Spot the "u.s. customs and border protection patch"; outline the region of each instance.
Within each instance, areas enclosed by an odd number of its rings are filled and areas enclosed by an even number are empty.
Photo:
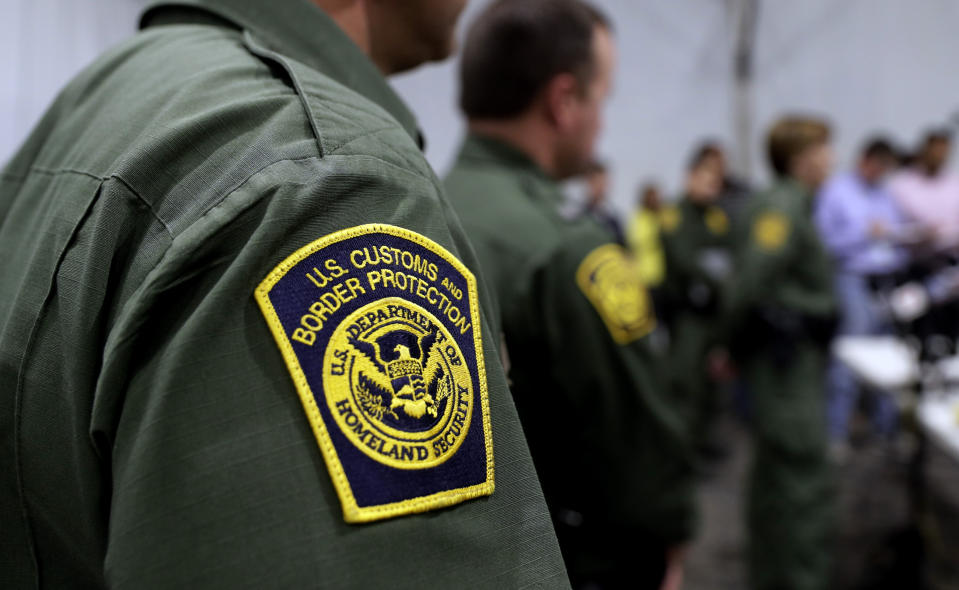
[[[682,221],[682,214],[680,208],[670,205],[661,209],[659,213],[659,221],[661,229],[667,233],[672,233],[678,228]]]
[[[647,289],[643,284],[638,266],[622,246],[615,244],[605,244],[590,252],[579,265],[576,275],[577,284],[598,312],[617,343],[625,344],[645,336],[656,327],[655,313]]]
[[[783,214],[776,212],[767,212],[760,215],[755,221],[753,225],[753,239],[760,248],[768,252],[775,252],[782,248],[786,241],[791,230],[790,222]]]
[[[706,226],[713,235],[722,236],[728,234],[730,223],[727,214],[721,208],[714,206],[710,206],[706,211],[704,219]]]
[[[337,232],[304,246],[276,267],[256,289],[256,297],[285,359],[342,503],[345,521],[365,522],[444,507],[493,492],[494,482],[492,445],[476,283],[468,269],[441,246],[417,233],[389,225],[365,225]]]

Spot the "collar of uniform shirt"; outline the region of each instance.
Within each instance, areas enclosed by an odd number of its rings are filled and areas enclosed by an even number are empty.
[[[211,23],[232,24],[257,36],[264,45],[321,72],[376,103],[390,113],[422,148],[423,139],[414,115],[389,84],[383,74],[349,37],[318,7],[308,0],[187,0],[161,1],[151,2],[141,18],[140,29],[163,24]]]
[[[549,176],[544,170],[527,155],[517,148],[499,139],[469,132],[459,152],[458,161],[485,163],[513,168],[524,176],[524,183],[527,193],[541,199],[549,208],[554,209],[563,202],[564,196],[557,181]]]
[[[814,193],[798,180],[790,176],[782,176],[777,179],[775,186],[775,194],[781,196],[778,198],[797,199],[801,199],[800,204],[800,211],[811,217],[815,204]]]

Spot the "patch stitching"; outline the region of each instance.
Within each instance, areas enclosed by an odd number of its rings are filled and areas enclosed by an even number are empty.
[[[614,340],[619,344],[626,344],[644,337],[656,328],[656,318],[652,311],[652,303],[647,289],[643,284],[638,268],[636,268],[634,277],[639,299],[636,303],[638,307],[644,302],[645,308],[639,319],[633,325],[620,321],[623,318],[617,318],[615,312],[609,309],[608,303],[602,296],[602,287],[597,287],[593,275],[604,263],[626,261],[628,256],[624,249],[616,244],[605,244],[593,250],[584,258],[576,272],[576,281],[582,293],[586,296],[602,319]]]
[[[494,459],[484,353],[482,339],[477,287],[475,277],[459,260],[440,245],[410,230],[387,224],[368,224],[338,231],[318,239],[298,249],[273,269],[256,288],[255,297],[275,339],[292,378],[340,500],[345,520],[354,523],[367,522],[451,506],[470,499],[492,494],[494,490]],[[427,495],[386,504],[361,507],[357,504],[349,480],[316,402],[315,396],[279,317],[269,297],[272,288],[289,272],[309,256],[338,242],[375,233],[383,233],[408,240],[434,253],[447,262],[464,277],[467,283],[470,313],[474,319],[473,335],[487,465],[485,481],[468,487],[442,491]]]

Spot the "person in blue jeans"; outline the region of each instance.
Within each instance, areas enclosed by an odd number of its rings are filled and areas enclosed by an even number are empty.
[[[884,187],[883,180],[896,164],[896,152],[886,139],[876,138],[866,143],[853,170],[836,175],[820,190],[814,221],[824,243],[834,259],[836,272],[835,281],[840,310],[839,336],[858,336],[882,334],[889,330],[878,313],[868,281],[870,276],[887,274],[903,267],[907,261],[906,251],[896,243],[905,228],[905,218],[898,209],[891,194]],[[850,370],[834,357],[828,372],[828,417],[830,433],[834,445],[843,449],[848,437],[848,426],[860,394],[859,385]],[[898,413],[894,400],[888,395],[878,395],[872,416],[875,429],[881,436],[889,437],[895,432]]]

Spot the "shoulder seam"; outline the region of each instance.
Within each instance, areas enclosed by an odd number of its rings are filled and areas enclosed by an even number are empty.
[[[267,48],[258,42],[249,31],[243,31],[243,44],[257,57],[275,62],[283,68],[293,85],[297,96],[305,113],[317,143],[321,158],[327,153],[324,139],[317,125],[317,119],[307,98],[307,94],[286,57]]]
[[[156,221],[162,225],[168,237],[173,238],[173,234],[171,229],[165,220],[159,215],[150,202],[146,199],[128,182],[124,178],[118,174],[114,174],[103,180],[115,179],[136,197],[138,201],[142,203],[150,212]]]
[[[206,217],[219,207],[232,195],[241,189],[257,175],[265,172],[272,167],[287,162],[299,162],[311,160],[323,161],[322,157],[315,156],[300,158],[290,158],[277,160],[270,163],[257,170],[235,186],[190,223],[189,228],[204,221]],[[173,249],[184,232],[171,237],[171,242],[147,274],[143,282],[131,297],[129,301],[135,301],[137,296],[149,283],[154,273],[162,266],[167,263]],[[438,185],[427,177],[372,155],[358,154],[353,157],[361,157],[382,163],[403,172],[413,175],[427,182],[440,194]],[[135,329],[115,340],[107,342],[108,348],[115,348],[125,343],[131,337],[135,336]],[[307,182],[293,182],[288,180],[284,182],[294,185],[305,185]],[[122,315],[124,310],[120,310]]]
[[[155,220],[162,225],[168,236],[172,237],[172,233],[166,221],[161,218],[153,207],[151,203],[144,198],[124,179],[119,175],[115,173],[107,176],[98,175],[87,171],[69,168],[58,168],[54,169],[37,166],[33,166],[28,169],[28,173],[21,175],[6,173],[0,174],[0,177],[16,181],[24,181],[29,177],[29,173],[35,173],[50,176],[57,176],[63,174],[73,174],[86,177],[98,181],[102,183],[112,179],[116,180],[120,183],[140,202],[148,209]]]

